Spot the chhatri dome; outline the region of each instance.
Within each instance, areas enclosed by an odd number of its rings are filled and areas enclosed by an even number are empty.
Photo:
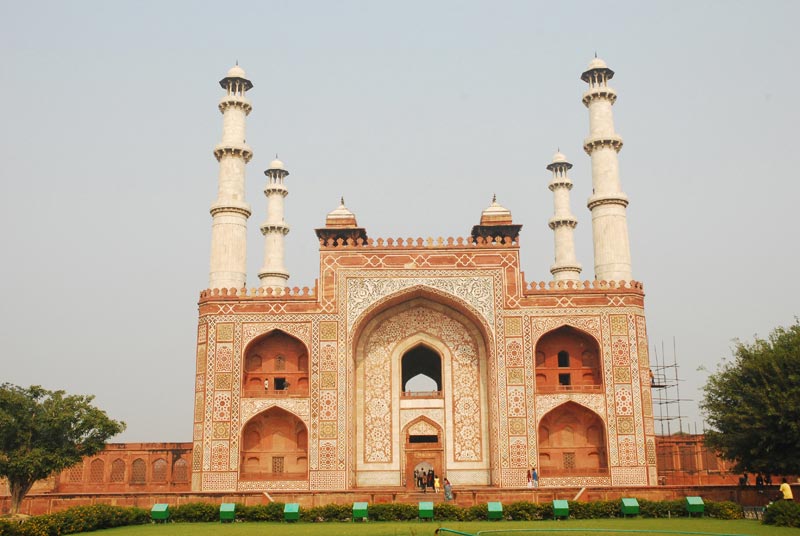
[[[226,76],[229,78],[246,78],[246,74],[244,70],[238,64],[229,69]]]
[[[326,227],[335,227],[339,228],[344,227],[357,227],[356,216],[345,205],[343,197],[342,196],[339,207],[328,213],[326,220]]]
[[[496,202],[496,196],[494,194],[491,205],[484,210],[481,215],[480,225],[507,225],[512,223],[512,215],[510,211]]]
[[[270,162],[268,169],[269,170],[285,170],[284,163],[280,160],[278,159],[276,154],[276,158]]]

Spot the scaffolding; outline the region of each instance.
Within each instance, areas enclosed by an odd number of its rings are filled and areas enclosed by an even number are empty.
[[[667,359],[662,340],[660,357],[658,349],[654,344],[653,351],[654,360],[651,366],[651,379],[652,397],[655,421],[658,427],[659,435],[668,436],[674,433],[683,434],[685,417],[681,412],[681,404],[692,400],[680,398],[680,384],[683,380],[679,377],[677,359],[676,342],[673,337],[673,354],[671,364]],[[691,433],[687,426],[685,433]]]

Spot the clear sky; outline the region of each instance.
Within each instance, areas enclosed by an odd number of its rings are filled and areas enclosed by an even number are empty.
[[[265,216],[264,171],[277,152],[287,167],[287,262],[292,286],[312,286],[320,268],[314,231],[343,196],[371,237],[466,236],[494,194],[522,225],[522,261],[527,281],[549,280],[553,253],[548,163],[558,146],[573,164],[572,210],[578,218],[577,253],[587,278],[593,278],[590,216],[585,204],[591,190],[590,159],[581,151],[589,116],[579,99],[586,85],[578,79],[596,51],[617,74],[611,83],[620,95],[614,108],[616,128],[626,143],[620,155],[621,183],[631,202],[628,211],[634,278],[644,282],[650,343],[671,360],[676,346],[688,422],[703,427],[696,405],[707,373],[731,352],[732,338],[746,340],[792,322],[800,312],[798,97],[799,2],[647,2],[291,1],[253,2],[25,2],[1,0],[0,9],[0,226],[0,380],[97,395],[96,403],[129,425],[119,441],[191,441],[195,340],[198,292],[207,286],[211,203],[215,200],[218,168],[211,151],[222,135],[218,82],[237,59],[253,82],[247,140],[256,154],[248,167],[247,194],[254,211],[249,224],[248,286],[256,286],[264,249],[258,226]]]

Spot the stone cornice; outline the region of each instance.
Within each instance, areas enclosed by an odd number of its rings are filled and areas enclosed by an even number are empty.
[[[350,248],[384,250],[424,250],[439,249],[445,250],[458,249],[519,249],[519,243],[518,239],[513,240],[509,237],[485,238],[479,237],[437,238],[400,238],[394,239],[374,238],[351,240],[353,239],[320,240],[320,249],[339,249]]]
[[[629,202],[627,197],[624,193],[620,192],[612,195],[602,195],[604,196],[597,195],[590,197],[588,201],[587,206],[590,210],[601,205],[620,205],[627,208]]]
[[[220,144],[215,147],[214,151],[214,155],[218,161],[226,154],[234,156],[238,156],[243,158],[247,164],[251,159],[253,155],[252,149],[247,145],[224,145]]]
[[[579,274],[582,270],[582,265],[575,263],[577,264],[567,264],[557,265],[555,264],[551,266],[550,270],[551,274],[555,275],[557,273],[570,271],[575,272]]]
[[[583,147],[585,152],[590,156],[595,149],[602,147],[612,147],[616,152],[620,151],[623,145],[623,141],[621,137],[615,134],[610,135],[589,137],[585,139]]]
[[[269,277],[277,277],[286,280],[289,278],[289,273],[285,271],[277,270],[266,270],[262,269],[258,274],[259,279],[263,279]],[[280,287],[274,287],[276,288],[283,289]]]

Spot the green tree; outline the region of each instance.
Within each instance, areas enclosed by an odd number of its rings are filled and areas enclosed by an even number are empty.
[[[733,360],[722,364],[709,378],[704,388],[704,399],[701,406],[712,429],[706,433],[706,442],[725,458],[736,462],[736,470],[777,474],[800,474],[800,323],[796,320],[795,324],[787,328],[779,327],[772,332],[767,340],[756,338],[752,345],[736,341]]]
[[[49,391],[38,386],[25,388],[6,383],[0,385],[0,476],[8,479],[11,495],[11,513],[16,514],[23,499],[36,481],[79,463],[83,457],[92,455],[103,449],[107,439],[123,431],[126,424],[110,419],[106,413],[92,405],[93,396],[66,395],[64,391]]]

